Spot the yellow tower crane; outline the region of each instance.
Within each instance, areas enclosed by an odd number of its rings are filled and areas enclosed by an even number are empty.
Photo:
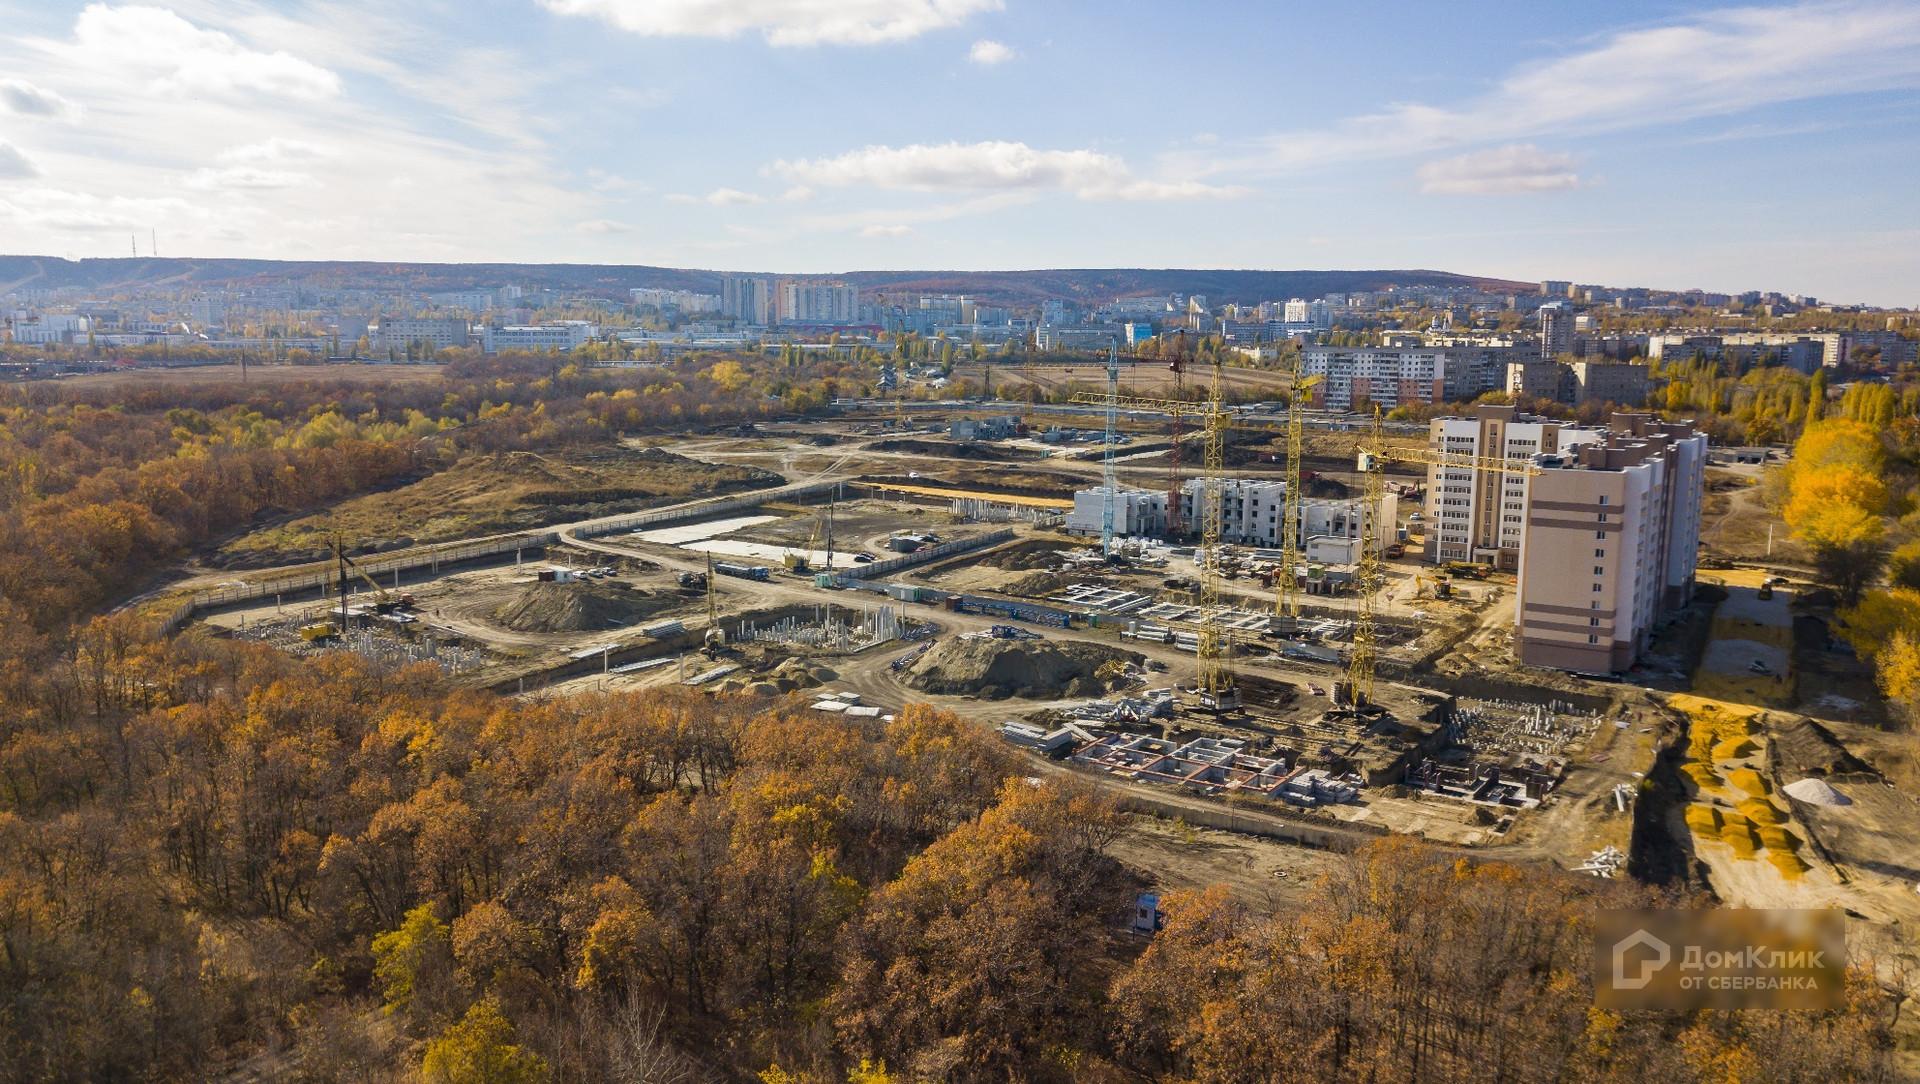
[[[1413,462],[1450,469],[1536,476],[1542,469],[1524,460],[1437,451],[1429,448],[1389,450],[1385,445],[1381,414],[1376,405],[1368,438],[1359,450],[1357,466],[1363,478],[1361,553],[1355,575],[1356,615],[1348,671],[1348,690],[1354,704],[1370,703],[1374,695],[1377,660],[1375,617],[1378,595],[1385,571],[1379,553],[1378,525],[1384,500],[1384,467],[1387,462]]]
[[[1360,549],[1353,586],[1355,594],[1355,616],[1349,660],[1347,683],[1348,698],[1356,706],[1372,703],[1374,697],[1377,654],[1374,618],[1377,592],[1383,579],[1383,569],[1378,550],[1377,524],[1384,497],[1384,442],[1381,413],[1376,405],[1369,435],[1358,456],[1358,468],[1363,478]]]
[[[1303,464],[1304,398],[1307,391],[1322,380],[1321,376],[1304,377],[1301,367],[1302,352],[1295,352],[1286,433],[1286,461],[1288,473],[1283,494],[1281,562],[1276,574],[1275,612],[1298,618],[1299,611],[1298,578],[1302,567],[1300,529],[1303,506]]]
[[[1104,406],[1110,403],[1116,408],[1168,412],[1199,407],[1205,411],[1205,482],[1200,503],[1201,543],[1196,553],[1200,569],[1200,592],[1197,601],[1203,617],[1191,627],[1196,628],[1198,647],[1195,695],[1202,709],[1219,712],[1234,710],[1238,705],[1237,687],[1231,664],[1231,642],[1217,622],[1222,574],[1220,565],[1221,501],[1224,472],[1224,436],[1231,423],[1221,403],[1222,375],[1216,361],[1210,399],[1198,402],[1128,396],[1077,393],[1070,398],[1075,403]]]

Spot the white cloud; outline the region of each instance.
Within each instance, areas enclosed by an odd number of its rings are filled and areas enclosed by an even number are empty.
[[[666,197],[668,201],[678,203],[704,203],[714,206],[732,206],[757,204],[765,202],[765,198],[760,195],[727,187],[719,187],[703,196],[696,196],[684,194],[671,194]]]
[[[746,32],[758,32],[773,46],[810,46],[824,44],[871,44],[904,40],[961,24],[975,14],[1002,9],[1001,0],[540,0],[544,7],[561,15],[597,17],[621,29],[646,36],[731,38]]]
[[[36,228],[69,233],[80,233],[142,229],[160,221],[178,221],[182,216],[205,217],[184,201],[170,198],[101,197],[86,193],[47,189],[32,189],[11,198],[0,198],[0,221],[9,221],[22,228]]]
[[[40,171],[36,164],[17,148],[8,143],[0,141],[0,180],[30,179],[40,175]]]
[[[316,100],[336,96],[342,87],[337,74],[285,51],[263,51],[247,47],[225,32],[200,28],[169,9],[154,7],[89,4],[75,22],[73,43],[60,47],[76,66],[90,70],[110,70],[138,75],[152,92],[178,97],[215,96],[228,98],[265,94],[301,100]]]
[[[1417,175],[1423,193],[1456,195],[1486,195],[1532,193],[1571,189],[1579,186],[1580,181],[1572,155],[1543,151],[1531,144],[1513,144],[1428,162],[1419,167]]]
[[[1017,54],[1012,48],[1000,42],[988,39],[982,39],[974,43],[969,51],[968,60],[975,64],[985,66],[994,66],[1014,59]]]
[[[55,92],[21,79],[0,79],[0,108],[17,115],[53,119],[70,119],[78,116],[81,111],[79,106]]]
[[[609,219],[602,218],[578,223],[577,228],[580,232],[597,235],[611,235],[631,233],[634,228],[625,223]]]
[[[1135,179],[1122,159],[1092,150],[1037,150],[1019,142],[992,141],[967,144],[913,145],[902,147],[871,146],[832,158],[775,161],[768,171],[802,182],[830,186],[866,185],[881,188],[929,191],[963,189],[1047,189],[1068,191],[1083,199],[1139,200],[1204,198],[1239,195],[1241,190],[1190,181],[1149,181]]]
[[[231,147],[220,153],[219,160],[226,163],[239,164],[269,164],[311,162],[323,160],[334,156],[331,150],[306,141],[276,136],[259,142]]]
[[[1778,103],[1841,94],[1920,86],[1920,4],[1843,2],[1711,11],[1675,24],[1616,33],[1583,50],[1516,70],[1488,93],[1455,106],[1405,103],[1383,112],[1351,117],[1329,128],[1279,133],[1262,140],[1251,154],[1211,157],[1193,168],[1215,172],[1245,168],[1285,170],[1354,160],[1393,157],[1520,138],[1643,126],[1741,112]]]
[[[866,226],[859,231],[861,236],[871,238],[901,238],[911,235],[913,231],[909,225],[896,224],[875,224]]]
[[[314,183],[314,178],[307,174],[284,170],[263,169],[251,166],[235,166],[221,169],[200,169],[189,175],[186,182],[189,187],[200,190],[243,190],[266,191],[301,187]]]
[[[811,199],[815,194],[813,189],[804,185],[796,185],[785,190],[779,197],[782,202],[804,202]]]

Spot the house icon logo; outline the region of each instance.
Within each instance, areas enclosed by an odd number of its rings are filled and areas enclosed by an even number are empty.
[[[1672,950],[1668,943],[1644,929],[1639,929],[1615,943],[1612,949],[1612,983],[1616,990],[1642,990],[1651,983],[1654,975],[1671,962]]]

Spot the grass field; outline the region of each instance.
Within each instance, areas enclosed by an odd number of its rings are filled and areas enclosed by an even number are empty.
[[[750,467],[710,464],[657,449],[601,446],[545,453],[512,452],[470,457],[444,471],[396,489],[352,498],[329,510],[252,532],[225,545],[213,561],[227,567],[259,567],[319,559],[337,530],[353,551],[383,550],[527,528],[779,482],[777,476]]]
[[[380,364],[261,365],[251,364],[246,367],[245,382],[249,384],[272,385],[306,382],[383,384],[392,383],[425,384],[439,380],[441,366],[430,364],[400,365]],[[60,378],[57,383],[86,388],[180,387],[240,383],[243,377],[238,363],[177,368],[147,368]]]

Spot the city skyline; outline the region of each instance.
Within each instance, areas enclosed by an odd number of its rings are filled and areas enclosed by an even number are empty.
[[[1920,8],[1874,3],[1729,6],[1620,5],[1598,24],[1561,12],[1485,8],[1439,23],[1417,8],[1281,14],[1234,3],[1193,11],[989,0],[847,0],[836,5],[559,0],[400,12],[352,2],[260,5],[194,0],[159,6],[0,3],[0,249],[81,258],[147,254],[217,257],[622,263],[797,274],[936,267],[970,270],[1058,267],[1429,267],[1476,275],[1736,292],[1757,288],[1883,305],[1913,305],[1920,292],[1909,179],[1919,167]]]

